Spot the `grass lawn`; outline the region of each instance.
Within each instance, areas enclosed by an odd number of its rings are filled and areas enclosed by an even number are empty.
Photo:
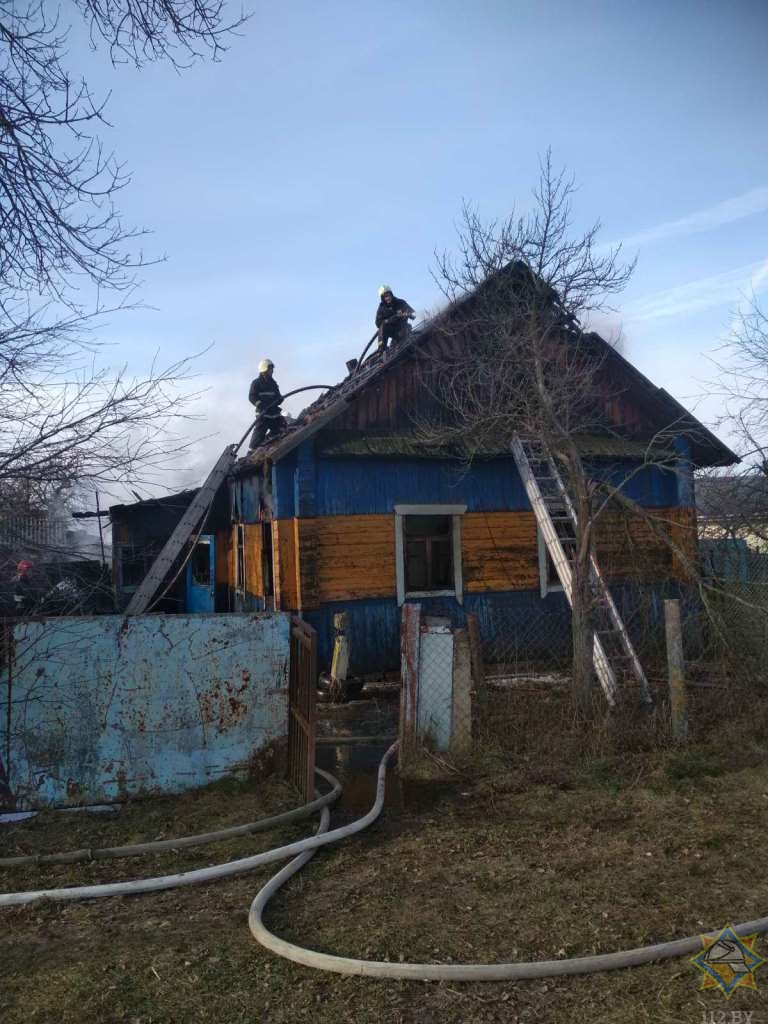
[[[451,963],[558,958],[638,946],[768,914],[768,755],[754,738],[738,752],[694,746],[683,752],[654,752],[625,759],[593,758],[551,769],[521,762],[479,778],[424,784],[400,802],[395,774],[387,810],[377,824],[359,837],[319,854],[273,903],[266,920],[278,934],[318,949],[351,956]],[[220,883],[159,894],[70,905],[43,903],[0,912],[0,1018],[4,1024],[43,1021],[53,1024],[291,1022],[523,1022],[701,1022],[703,1011],[753,1011],[752,1024],[768,1021],[768,964],[755,975],[760,991],[738,990],[727,1004],[720,992],[699,992],[701,975],[685,960],[595,976],[511,984],[383,982],[318,973],[276,958],[256,945],[245,923],[250,900],[274,867]],[[220,784],[182,797],[130,805],[117,815],[51,814],[0,829],[1,854],[133,841],[206,830],[264,816],[296,802],[287,787],[274,780],[259,784]],[[310,832],[313,822],[163,857],[2,872],[3,890],[113,880],[195,867],[248,854]],[[757,939],[757,951],[768,958],[768,937]],[[343,807],[333,821],[351,817]]]

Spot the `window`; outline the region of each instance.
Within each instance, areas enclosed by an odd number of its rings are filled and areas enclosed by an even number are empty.
[[[138,548],[132,545],[123,544],[119,546],[118,567],[119,589],[126,592],[134,591],[143,581],[154,560],[154,556],[152,551],[142,547]]]
[[[467,506],[437,505],[395,505],[397,597],[399,603],[412,596],[454,596],[462,602],[461,531],[461,517]]]
[[[406,592],[443,590],[451,589],[453,584],[452,535],[452,516],[409,515],[404,517],[405,571]]]
[[[194,550],[191,561],[191,575],[193,584],[199,586],[210,587],[211,583],[210,560],[210,541],[198,541]]]
[[[539,572],[540,580],[540,593],[542,598],[546,597],[548,593],[557,592],[562,592],[563,589],[561,584],[553,561],[549,553],[543,535],[537,528]]]

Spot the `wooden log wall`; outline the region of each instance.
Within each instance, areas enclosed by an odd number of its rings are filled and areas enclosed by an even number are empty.
[[[324,603],[396,596],[394,516],[373,514],[277,520],[272,523],[277,607],[287,611],[314,608]],[[695,512],[691,509],[675,508],[650,510],[641,517],[606,511],[596,529],[596,550],[601,567],[608,578],[649,580],[685,577],[683,561],[663,542],[649,520],[666,532],[685,555],[685,559],[695,564],[697,548]],[[469,512],[461,517],[463,582],[466,593],[536,590],[540,586],[536,521],[532,512]]]

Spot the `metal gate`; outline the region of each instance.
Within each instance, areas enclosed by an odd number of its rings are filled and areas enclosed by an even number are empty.
[[[298,618],[292,618],[291,627],[289,685],[288,779],[300,790],[306,801],[310,801],[314,794],[315,741],[316,737],[317,651],[317,634],[313,628]]]

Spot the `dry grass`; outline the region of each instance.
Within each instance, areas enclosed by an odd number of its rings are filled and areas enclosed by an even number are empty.
[[[765,842],[768,813],[768,762],[765,706],[722,727],[722,740],[679,750],[641,745],[623,755],[607,745],[592,747],[577,758],[562,736],[550,735],[548,757],[545,740],[529,735],[527,748],[495,761],[493,772],[407,789],[404,810],[391,805],[379,823],[356,840],[320,854],[269,910],[268,921],[278,933],[312,947],[353,956],[442,962],[556,958],[638,945],[768,913]],[[0,1016],[5,1024],[40,1021],[58,1024],[293,1023],[297,1021],[444,1024],[600,1021],[609,1024],[701,1021],[703,1010],[756,1010],[753,1022],[768,1020],[768,967],[756,976],[762,992],[739,991],[727,1005],[719,993],[699,993],[697,972],[685,960],[600,976],[504,985],[385,983],[310,972],[269,955],[250,938],[245,919],[250,901],[269,869],[213,886],[70,906],[47,904],[3,912],[0,939]],[[259,787],[218,787],[171,801],[133,807],[109,822],[76,816],[49,816],[0,832],[4,848],[80,846],[106,835],[109,842],[210,827],[267,814],[291,801],[286,789],[271,782]],[[5,875],[6,887],[53,882],[93,881],[170,869],[165,858]],[[184,866],[202,865],[271,846],[286,833],[262,835],[185,854]],[[759,951],[768,956],[768,940],[757,941]]]

